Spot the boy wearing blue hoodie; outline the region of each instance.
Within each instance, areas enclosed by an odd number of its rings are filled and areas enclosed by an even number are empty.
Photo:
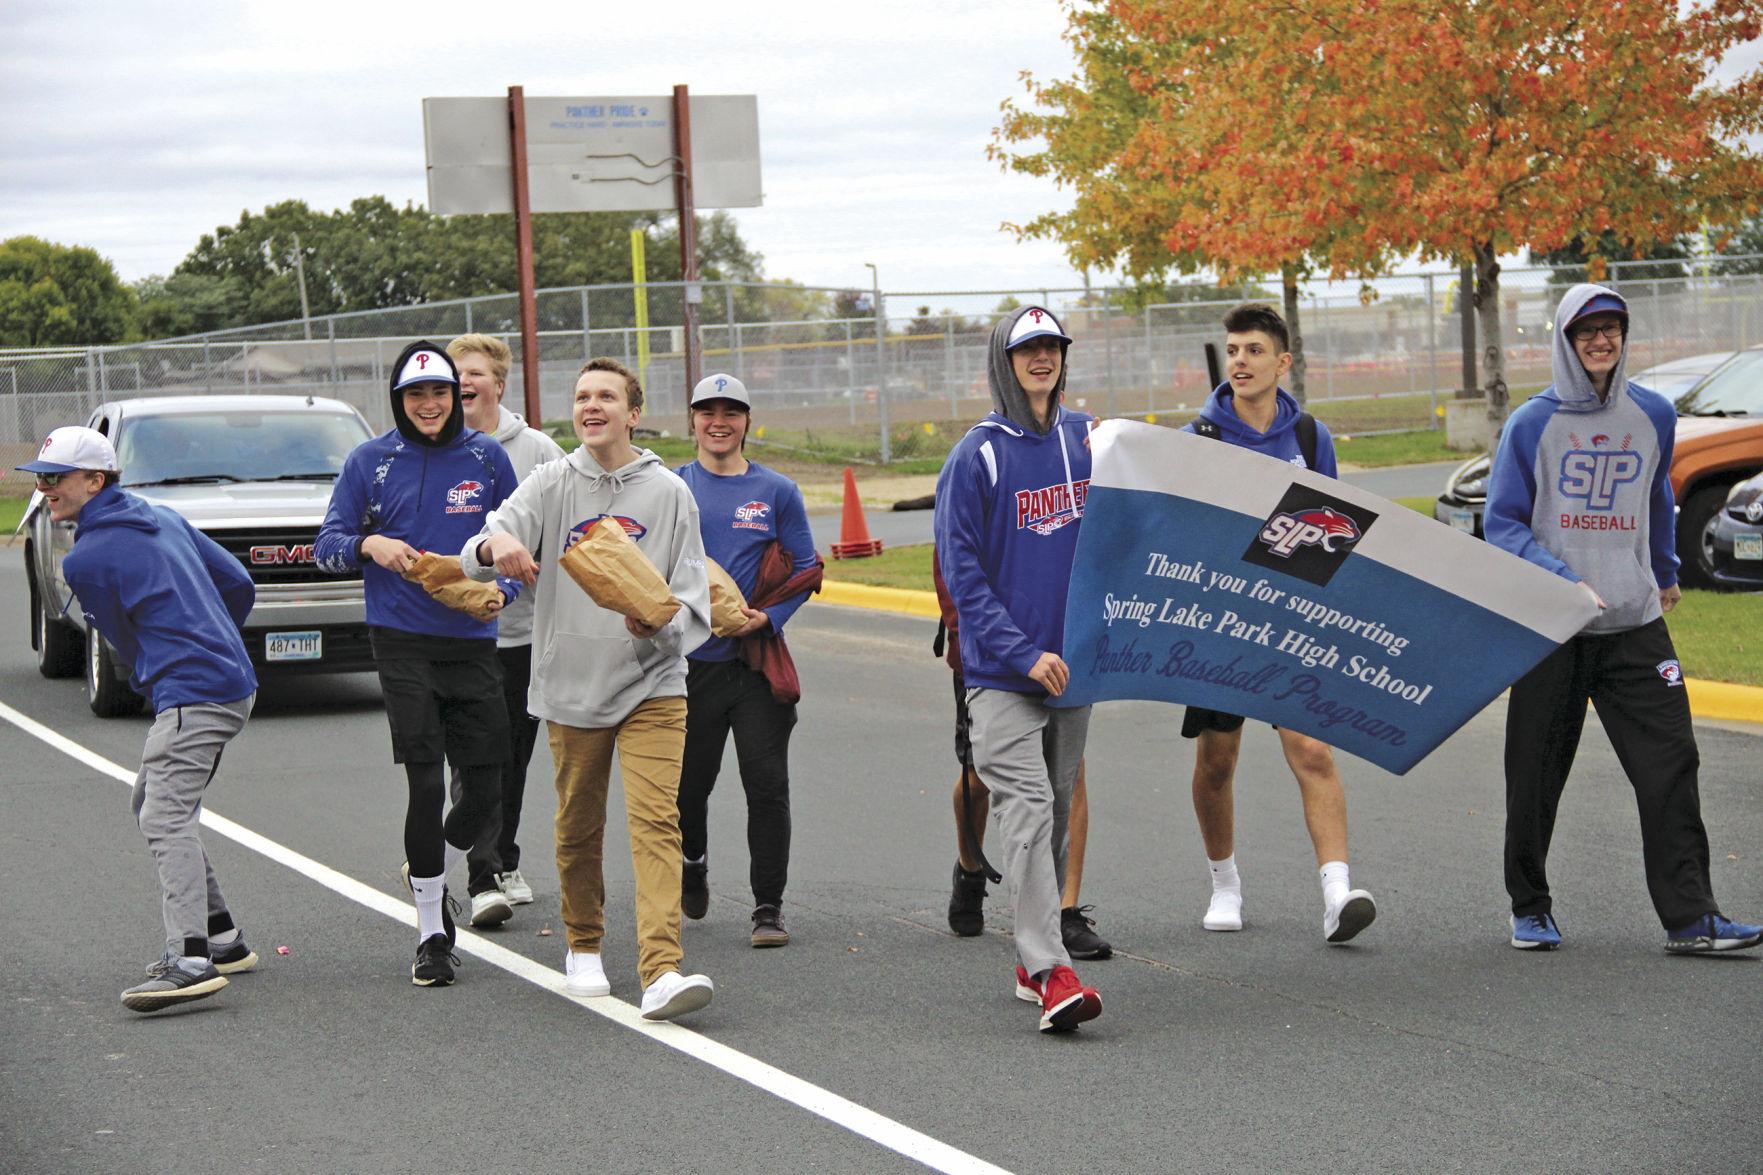
[[[1287,325],[1271,306],[1250,303],[1233,308],[1224,318],[1226,383],[1213,391],[1197,420],[1183,429],[1234,444],[1332,478],[1338,475],[1332,438],[1325,426],[1308,415],[1278,383],[1292,365]],[[1192,706],[1185,709],[1182,736],[1197,740],[1192,795],[1212,880],[1212,895],[1202,926],[1211,931],[1237,931],[1243,928],[1241,879],[1234,853],[1234,781],[1244,717]],[[1351,887],[1347,851],[1347,820],[1345,794],[1328,744],[1296,731],[1278,729],[1282,750],[1298,784],[1323,888],[1325,941],[1335,945],[1351,940],[1376,918],[1376,905],[1368,891]]]
[[[1625,367],[1629,312],[1621,295],[1603,286],[1582,283],[1568,290],[1555,312],[1552,346],[1553,384],[1510,414],[1492,466],[1485,520],[1487,541],[1585,588],[1601,609],[1585,628],[1512,685],[1507,711],[1505,880],[1511,901],[1511,946],[1548,951],[1562,944],[1544,868],[1560,797],[1572,765],[1590,700],[1637,795],[1648,889],[1672,953],[1702,953],[1747,949],[1763,943],[1763,927],[1732,922],[1719,912],[1711,891],[1708,843],[1699,808],[1698,756],[1683,675],[1663,617],[1679,602],[1673,492],[1669,480],[1676,420],[1674,408],[1663,396],[1626,380]]]
[[[1100,996],[1076,978],[1063,940],[1060,920],[1071,794],[1084,751],[1090,707],[1052,708],[1047,700],[1065,692],[1070,672],[1061,655],[1066,598],[1091,467],[1088,433],[1094,418],[1062,406],[1069,338],[1049,310],[1031,305],[1004,317],[992,331],[987,375],[994,409],[952,449],[937,481],[935,521],[936,551],[956,612],[970,719],[973,765],[990,790],[992,816],[999,825],[1003,867],[1015,908],[1016,995],[1041,1006],[1040,1032],[1065,1032],[1101,1014]]]
[[[447,608],[402,576],[425,550],[453,554],[513,490],[518,479],[506,453],[494,439],[465,425],[456,365],[442,349],[426,341],[408,346],[392,367],[390,394],[394,428],[358,446],[345,461],[314,549],[319,566],[336,573],[361,568],[372,644],[392,738],[394,762],[404,765],[408,784],[404,875],[417,907],[419,939],[411,983],[427,987],[450,985],[455,979],[454,928],[444,875],[472,846],[500,800],[502,767],[509,754],[509,729],[496,646],[497,624]],[[461,797],[442,821],[447,793],[442,756],[461,772]],[[505,582],[502,603],[519,594],[518,584]]]
[[[240,634],[254,603],[254,586],[237,560],[175,512],[118,489],[120,474],[111,441],[90,428],[66,427],[52,431],[35,461],[17,468],[33,474],[53,522],[78,522],[74,546],[63,562],[65,579],[94,631],[90,640],[107,639],[131,667],[131,688],[149,698],[155,712],[132,797],[133,809],[157,865],[166,938],[163,958],[149,968],[147,981],[122,992],[123,1005],[144,1013],[210,996],[228,984],[225,975],[252,970],[258,960],[237,928],[197,834],[201,802],[228,743],[245,727],[258,685]]]

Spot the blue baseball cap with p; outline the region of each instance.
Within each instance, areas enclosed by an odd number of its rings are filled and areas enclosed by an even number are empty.
[[[91,428],[80,426],[66,426],[53,430],[43,442],[36,460],[14,467],[21,472],[55,474],[88,471],[118,472],[118,465],[114,447],[104,435]]]
[[[1004,349],[1009,351],[1032,339],[1052,336],[1068,346],[1073,340],[1064,332],[1060,324],[1050,311],[1038,306],[1029,306],[1022,311],[1013,326]]]
[[[1581,319],[1600,313],[1612,313],[1620,315],[1626,324],[1629,312],[1626,303],[1617,295],[1609,293],[1601,293],[1589,298],[1565,325],[1569,328]]]

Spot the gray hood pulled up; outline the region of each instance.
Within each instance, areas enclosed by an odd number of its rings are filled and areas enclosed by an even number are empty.
[[[1036,419],[1025,392],[1016,376],[1007,347],[1008,340],[1017,322],[1027,313],[1041,307],[1025,306],[1005,316],[994,327],[988,351],[988,381],[994,410],[1024,431],[1041,437],[1050,432],[1057,418],[1068,374],[1068,346],[1061,346],[1061,371],[1051,397],[1049,419],[1045,424]]]
[[[1626,388],[1626,370],[1628,331],[1625,324],[1622,352],[1612,372],[1605,399],[1601,400],[1576,351],[1566,328],[1592,298],[1604,296],[1619,300],[1626,311],[1626,300],[1615,291],[1602,285],[1583,283],[1570,288],[1559,303],[1554,317],[1551,358],[1554,393],[1566,411],[1593,411],[1605,402],[1618,400]]]

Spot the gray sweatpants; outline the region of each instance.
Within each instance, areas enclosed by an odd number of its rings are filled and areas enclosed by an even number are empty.
[[[1091,707],[1054,709],[1042,698],[1000,690],[975,687],[967,692],[974,766],[991,794],[991,811],[1003,850],[1002,868],[1014,903],[1016,952],[1020,963],[1031,976],[1071,962],[1061,940],[1060,907],[1068,844],[1068,819],[1072,792],[1084,752]]]
[[[160,711],[150,728],[132,795],[133,810],[154,859],[160,880],[167,953],[174,955],[205,954],[211,920],[222,914],[230,926],[230,913],[198,836],[198,819],[205,789],[216,773],[225,746],[243,729],[254,703],[255,694],[229,703],[195,703]]]

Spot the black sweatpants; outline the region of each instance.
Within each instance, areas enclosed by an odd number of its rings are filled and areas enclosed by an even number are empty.
[[[1662,617],[1640,628],[1617,633],[1578,635],[1552,653],[1511,687],[1505,743],[1507,810],[1504,871],[1513,913],[1521,917],[1552,912],[1545,865],[1560,799],[1577,750],[1589,698],[1635,791],[1639,811],[1647,886],[1662,924],[1670,930],[1716,910],[1709,879],[1709,848],[1700,813],[1697,777],[1699,760],[1682,673]]]
[[[764,676],[738,660],[719,662],[688,661],[687,730],[679,792],[679,808],[683,855],[692,859],[706,853],[708,801],[721,767],[728,733],[733,731],[742,784],[747,796],[750,882],[756,904],[780,907],[787,880],[791,833],[788,761],[789,740],[796,721],[796,706],[777,703]]]
[[[501,769],[499,799],[486,818],[468,855],[468,892],[473,896],[499,887],[497,874],[512,871],[519,867],[520,851],[516,840],[528,771],[541,721],[528,713],[528,690],[532,656],[531,644],[496,648],[496,654],[502,670],[502,695],[509,724],[509,754]],[[455,766],[450,777],[450,797],[456,806],[463,798],[461,771]]]

